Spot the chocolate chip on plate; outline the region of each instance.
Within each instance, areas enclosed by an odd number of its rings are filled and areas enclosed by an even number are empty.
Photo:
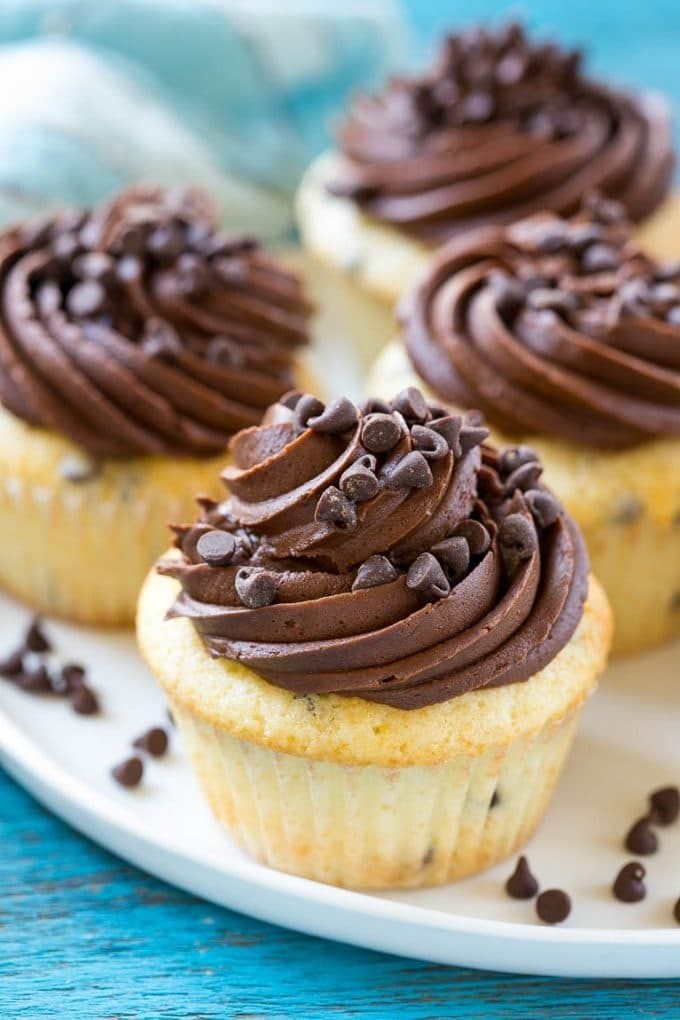
[[[161,727],[152,727],[138,737],[133,742],[133,746],[150,754],[155,757],[161,757],[166,751],[168,747],[168,739],[167,732]]]
[[[651,825],[650,817],[643,817],[634,823],[626,835],[624,844],[626,849],[632,853],[638,855],[649,855],[655,853],[658,848],[658,839]]]
[[[531,899],[538,893],[539,885],[537,880],[531,871],[526,856],[522,855],[518,860],[515,869],[506,882],[505,889],[509,896],[516,899]]]
[[[111,770],[111,775],[119,785],[129,788],[137,786],[141,781],[144,769],[142,760],[137,756],[133,756],[123,761]]]
[[[571,912],[571,900],[567,893],[559,889],[549,889],[539,894],[536,903],[536,911],[539,919],[548,924],[557,924],[562,922],[567,919]]]
[[[42,622],[39,617],[34,617],[30,624],[25,636],[24,643],[26,649],[36,653],[44,653],[51,650],[51,645],[42,627]]]
[[[69,701],[72,708],[78,715],[93,715],[99,712],[99,704],[98,699],[94,691],[85,684],[81,682],[72,688],[69,694]]]
[[[630,903],[641,901],[646,895],[646,887],[644,881],[646,873],[644,866],[637,861],[633,861],[623,866],[619,872],[612,887],[614,896],[621,901]]]
[[[668,786],[654,791],[650,795],[650,812],[649,817],[654,824],[664,826],[671,825],[677,820],[680,813],[680,790],[674,786]]]

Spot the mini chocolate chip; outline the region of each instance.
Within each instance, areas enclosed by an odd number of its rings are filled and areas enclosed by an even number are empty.
[[[390,414],[390,407],[389,403],[379,398],[373,397],[368,397],[360,405],[361,412],[364,416],[368,416],[369,414],[378,413]]]
[[[487,439],[490,434],[489,430],[485,427],[468,424],[464,424],[461,429],[459,437],[459,441],[461,450],[461,455],[465,455],[475,447],[481,444]]]
[[[645,868],[636,860],[623,866],[615,879],[612,889],[614,896],[621,901],[630,903],[641,901],[647,895],[644,880],[646,873]]]
[[[155,320],[148,323],[141,345],[142,352],[149,358],[160,357],[176,357],[183,352],[184,346],[178,333],[169,323],[159,320]],[[215,341],[211,341],[206,352],[211,361],[215,361],[211,354],[211,345]]]
[[[677,820],[680,813],[680,790],[673,785],[656,790],[650,794],[650,819],[655,825],[666,826],[671,825]]]
[[[472,555],[481,555],[489,549],[491,542],[491,538],[489,533],[485,526],[476,520],[470,518],[462,521],[454,528],[454,535],[465,537]]]
[[[415,423],[421,424],[428,420],[429,416],[429,409],[426,401],[421,391],[417,387],[411,386],[401,391],[391,402],[391,409],[400,412],[409,425]]]
[[[355,506],[339,488],[330,485],[322,494],[317,503],[315,511],[315,520],[333,525],[341,529],[351,530],[357,526],[357,515]]]
[[[70,692],[85,684],[86,671],[84,667],[75,663],[67,663],[62,668],[60,674],[60,685],[65,692]]]
[[[129,788],[137,786],[141,781],[143,774],[143,762],[138,756],[134,756],[125,760],[116,766],[111,771],[111,775],[119,785]]]
[[[575,224],[570,231],[569,242],[569,246],[572,251],[579,253],[589,246],[602,240],[604,236],[603,228],[601,224],[589,222]]]
[[[502,318],[507,319],[513,316],[522,306],[525,300],[525,289],[519,281],[502,272],[496,271],[489,275],[489,283],[498,312]]]
[[[51,651],[51,645],[42,628],[42,622],[39,617],[35,617],[29,626],[24,639],[24,647],[28,650],[37,653],[44,653]]]
[[[213,530],[201,534],[196,545],[196,551],[203,561],[212,567],[220,567],[225,566],[231,562],[236,550],[236,541],[233,535],[228,532],[217,530]]]
[[[537,547],[537,542],[535,530],[530,521],[523,515],[519,513],[512,513],[504,518],[499,527],[499,542],[505,565],[509,573],[512,577],[522,562],[530,558],[534,553]]]
[[[340,488],[348,499],[355,502],[364,502],[374,497],[381,487],[373,469],[358,461],[345,470],[340,479]],[[374,465],[376,460],[372,457]]]
[[[237,572],[235,580],[235,589],[240,600],[248,609],[257,609],[269,606],[276,600],[277,583],[273,574],[263,569],[242,569]]]
[[[658,848],[658,839],[651,826],[650,818],[644,817],[635,822],[627,834],[624,843],[626,849],[632,853],[638,855],[649,855],[655,853]]]
[[[352,591],[370,588],[388,583],[396,579],[399,575],[398,571],[390,561],[385,556],[377,554],[370,557],[358,568],[355,580],[352,585]]]
[[[98,281],[105,286],[109,285],[115,280],[116,272],[116,265],[114,259],[104,252],[90,251],[78,256],[73,262],[73,273],[82,279]]]
[[[391,414],[376,412],[365,417],[361,432],[361,441],[363,446],[372,453],[383,453],[393,449],[400,439],[402,434],[402,427],[397,419]]]
[[[539,887],[539,883],[531,871],[526,856],[520,856],[518,860],[514,871],[507,880],[505,886],[505,890],[510,897],[517,899],[531,899],[538,893]]]
[[[539,455],[530,447],[526,445],[506,448],[500,452],[498,463],[500,473],[504,476],[509,475],[522,465],[533,462],[539,462]]]
[[[544,529],[555,523],[559,516],[561,511],[561,507],[559,502],[555,496],[547,490],[539,489],[529,489],[525,494],[525,499],[531,513],[539,528]]]
[[[527,296],[527,303],[529,307],[538,311],[549,311],[567,313],[576,309],[580,303],[577,295],[565,292],[556,288],[537,288],[531,290]]]
[[[117,261],[116,266],[116,274],[119,280],[124,283],[133,282],[141,279],[144,271],[144,267],[142,261],[138,256],[129,254],[124,256]]]
[[[445,439],[449,448],[457,459],[462,455],[460,436],[463,425],[461,416],[445,415],[428,422],[428,428],[440,435]]]
[[[569,231],[567,225],[558,220],[554,223],[551,223],[545,228],[541,230],[535,243],[535,249],[538,253],[552,255],[556,254],[569,245]]]
[[[425,458],[429,460],[438,460],[448,455],[449,451],[449,446],[444,436],[429,427],[420,425],[414,425],[411,429],[411,436],[414,449],[422,453]]]
[[[303,394],[298,400],[295,405],[295,421],[298,428],[303,430],[309,427],[309,420],[322,414],[325,409],[324,403],[311,394]]]
[[[619,254],[615,248],[609,244],[597,242],[586,248],[581,257],[581,265],[583,270],[588,273],[596,273],[614,270],[618,268],[620,260]]]
[[[174,266],[176,287],[178,292],[185,297],[194,297],[204,292],[208,284],[208,270],[202,257],[194,253],[186,252],[179,256]]]
[[[55,257],[59,262],[66,263],[71,263],[81,250],[81,245],[77,237],[73,234],[69,232],[64,232],[57,235],[54,239],[51,245],[51,249]]]
[[[317,432],[340,435],[354,428],[358,421],[359,413],[355,404],[346,397],[339,397],[331,402],[322,413],[308,420],[308,426]]]
[[[58,471],[60,477],[69,482],[76,484],[81,484],[91,480],[98,476],[101,472],[101,468],[99,464],[91,458],[83,454],[68,454],[59,462]]]
[[[680,327],[680,305],[677,305],[670,308],[666,315],[666,321],[671,325],[675,326]]]
[[[165,754],[168,747],[168,737],[166,731],[160,727],[152,727],[133,741],[133,747],[143,750],[155,757],[159,757]]]
[[[9,679],[14,679],[22,672],[23,666],[23,649],[8,654],[0,663],[0,676]]]
[[[411,451],[401,458],[391,470],[386,480],[386,484],[393,489],[423,489],[433,484],[432,472],[428,463],[423,454],[418,451]]]
[[[495,108],[495,100],[490,92],[480,91],[470,93],[470,94],[464,97],[462,110],[464,121],[472,123],[483,123],[489,120],[493,115]]]
[[[470,563],[470,548],[464,536],[452,536],[436,543],[432,546],[431,551],[439,561],[445,564],[449,571],[453,581],[457,581],[467,573]]]
[[[162,259],[174,259],[182,253],[184,246],[184,240],[183,233],[176,223],[168,222],[157,227],[150,232],[147,241],[147,250],[153,255]]]
[[[505,488],[506,494],[511,495],[518,489],[521,491],[526,491],[535,487],[543,471],[542,465],[537,461],[522,464],[508,475],[505,481]]]
[[[84,715],[92,715],[98,713],[99,709],[99,703],[96,695],[86,684],[82,683],[74,687],[69,696],[70,705],[77,714]]]
[[[29,670],[25,669],[15,677],[15,681],[20,688],[29,693],[48,693],[52,688],[48,671],[44,665],[41,665]]]
[[[606,197],[598,192],[591,192],[585,196],[583,203],[585,209],[591,212],[594,217],[601,223],[605,225],[619,223],[627,219],[627,213],[624,205],[620,202],[614,199]]]
[[[70,290],[66,298],[66,307],[70,314],[77,318],[89,318],[101,311],[106,301],[106,292],[101,283],[94,279],[90,279],[74,285]]]
[[[539,894],[536,903],[536,911],[539,919],[548,924],[555,924],[560,923],[567,919],[571,912],[571,900],[567,893],[559,889],[549,889]]]
[[[287,392],[280,397],[278,403],[290,410],[295,410],[296,407],[303,395],[300,391],[294,390]]]
[[[445,597],[450,593],[450,585],[438,560],[430,552],[424,552],[418,556],[408,569],[406,580],[407,587],[419,592],[429,599],[437,599]]]

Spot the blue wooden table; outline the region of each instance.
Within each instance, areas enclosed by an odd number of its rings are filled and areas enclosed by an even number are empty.
[[[420,1020],[439,1018],[567,1018],[611,1020],[633,1017],[677,1019],[680,1014],[680,983],[579,982],[485,974],[403,960],[290,933],[206,904],[150,878],[75,834],[0,773],[0,1019],[61,1017],[126,1020],[130,1018],[296,1018],[300,1020],[334,1016]],[[680,36],[680,6],[676,0],[655,0],[654,5],[596,0],[570,0],[570,4],[541,2],[519,5],[538,26],[552,28],[571,40],[588,40],[597,67],[622,78],[647,82],[680,99],[677,41]],[[412,0],[413,19],[423,39],[453,18],[495,15],[507,5],[491,0],[446,5],[439,0]]]

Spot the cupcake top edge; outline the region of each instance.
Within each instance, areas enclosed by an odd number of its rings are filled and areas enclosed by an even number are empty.
[[[485,444],[488,433],[478,412],[455,416],[427,403],[418,389],[409,387],[389,402],[370,400],[359,407],[345,397],[324,404],[311,395],[292,392],[269,410],[261,426],[240,432],[231,443],[233,462],[222,474],[230,495],[222,502],[200,498],[201,513],[194,523],[173,528],[181,556],[161,562],[159,571],[177,579],[182,587],[169,616],[190,618],[213,656],[240,661],[274,684],[302,695],[336,692],[409,710],[444,701],[473,690],[527,680],[549,663],[568,642],[581,619],[588,581],[588,561],[579,531],[541,479],[542,466],[529,446],[496,451]]]
[[[221,232],[211,200],[200,190],[135,186],[91,211],[66,212],[3,231],[0,235],[0,401],[15,417],[65,436],[93,456],[105,458],[152,454],[205,457],[224,451],[232,434],[259,422],[266,408],[293,384],[293,364],[298,350],[306,341],[310,309],[297,276],[279,264],[252,237]]]
[[[438,243],[477,226],[514,220],[544,209],[570,214],[584,193],[597,188],[622,202],[632,220],[642,220],[661,204],[671,187],[674,159],[669,107],[659,97],[648,95],[637,97],[586,77],[580,52],[530,38],[521,24],[513,22],[494,27],[482,26],[445,36],[432,66],[419,75],[392,77],[378,94],[358,96],[339,129],[339,146],[344,158],[343,170],[328,185],[331,193],[354,200],[367,214],[430,243]]]
[[[621,205],[593,195],[571,219],[544,212],[507,226],[481,228],[440,248],[418,284],[403,301],[399,311],[408,352],[418,374],[443,401],[456,406],[479,406],[491,424],[509,435],[546,435],[575,444],[608,449],[627,448],[655,437],[680,435],[680,264],[659,264],[643,253],[633,239]]]

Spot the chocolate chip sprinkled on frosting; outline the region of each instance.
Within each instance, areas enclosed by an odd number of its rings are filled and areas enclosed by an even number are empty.
[[[511,897],[517,899],[532,899],[539,892],[539,885],[537,880],[531,871],[526,856],[520,856],[517,862],[515,869],[506,882],[505,887],[507,894]]]
[[[233,559],[236,549],[236,540],[230,533],[218,530],[212,530],[200,535],[196,544],[196,550],[201,559],[210,566],[219,567],[227,565]]]
[[[514,224],[474,230],[442,248],[410,296],[402,322],[408,349],[415,368],[439,399],[452,406],[479,407],[494,426],[509,434],[538,434],[602,448],[625,448],[657,436],[680,436],[680,325],[670,312],[680,305],[680,266],[670,270],[649,258],[632,239],[627,221],[602,215],[601,207],[593,203],[566,220],[545,212]],[[540,469],[533,449],[522,446],[506,452],[501,466],[509,487],[532,488]]]
[[[635,822],[628,832],[625,839],[625,846],[631,853],[639,855],[649,855],[655,853],[658,848],[658,839],[654,831],[651,826],[651,822],[648,817],[644,817]]]
[[[569,640],[579,621],[587,588],[587,560],[578,530],[561,508],[545,517],[535,512],[521,487],[508,496],[504,482],[515,461],[482,444],[487,433],[477,413],[449,417],[411,390],[386,403],[371,400],[353,411],[354,426],[319,430],[314,420],[326,413],[310,397],[288,394],[268,411],[261,427],[244,430],[231,441],[232,461],[222,474],[230,495],[223,503],[201,498],[197,522],[174,527],[178,554],[158,568],[181,583],[171,615],[191,618],[213,656],[237,659],[271,682],[302,696],[334,692],[412,710],[480,688],[524,681],[544,667]],[[229,562],[207,565],[203,554],[214,533],[231,537]],[[423,434],[447,419],[438,435],[447,447],[429,460],[423,452]],[[531,501],[547,490],[538,476]],[[349,402],[337,401],[334,406],[349,409]],[[427,451],[435,441],[425,434]],[[471,441],[459,442],[467,429]]]
[[[536,902],[536,911],[540,920],[550,925],[562,923],[570,916],[572,906],[571,900],[567,893],[559,889],[548,889],[538,895]]]
[[[209,200],[200,192],[139,186],[76,218],[68,214],[0,233],[0,402],[18,418],[66,436],[94,457],[123,457],[140,454],[209,455],[225,449],[230,437],[239,429],[259,423],[265,409],[291,386],[295,356],[306,340],[309,309],[297,277],[277,263],[251,239],[221,234]],[[72,481],[87,480],[74,474],[67,460],[61,471]]]
[[[643,219],[661,203],[671,184],[674,161],[669,112],[663,103],[651,97],[636,97],[588,78],[581,68],[581,53],[530,38],[520,25],[513,23],[496,27],[481,27],[446,36],[432,66],[416,77],[394,76],[377,95],[362,95],[355,101],[339,133],[342,163],[328,191],[356,202],[367,214],[433,244],[484,225],[507,223],[538,211],[572,212],[583,194],[598,189],[618,198],[633,219]],[[602,269],[609,264],[605,243],[586,257]],[[617,215],[622,206],[605,200],[599,205],[602,218]],[[552,253],[559,235],[546,234],[542,250]]]
[[[633,861],[623,866],[619,872],[613,885],[613,894],[620,901],[629,903],[638,902],[644,899],[646,895],[646,887],[644,881],[646,873],[644,866],[637,861]]]

